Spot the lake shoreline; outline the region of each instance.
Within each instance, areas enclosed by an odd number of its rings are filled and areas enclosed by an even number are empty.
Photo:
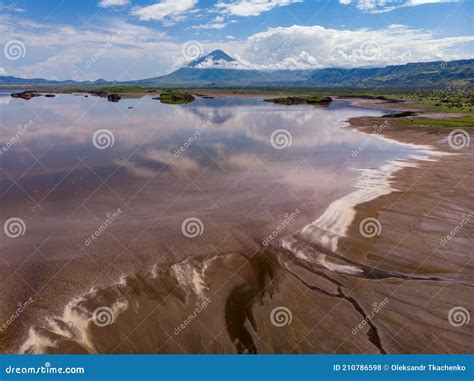
[[[469,309],[474,281],[474,264],[468,254],[470,250],[470,238],[474,232],[474,227],[471,220],[473,213],[472,196],[470,192],[474,184],[472,169],[474,165],[472,145],[456,151],[447,144],[448,134],[455,129],[443,127],[400,126],[392,124],[390,118],[361,117],[348,120],[350,127],[369,134],[373,133],[405,143],[428,145],[442,154],[433,160],[415,160],[412,165],[400,169],[393,174],[391,181],[395,190],[368,202],[357,205],[355,209],[355,217],[349,228],[348,236],[341,239],[341,245],[349,256],[364,264],[388,271],[394,271],[410,275],[438,277],[446,280],[441,282],[427,281],[395,283],[386,281],[383,287],[377,286],[370,289],[355,286],[353,292],[356,297],[369,292],[377,298],[396,300],[399,320],[381,321],[381,326],[390,327],[388,335],[383,328],[381,334],[386,350],[390,353],[417,353],[420,347],[408,341],[410,347],[401,344],[397,335],[404,337],[409,334],[430,336],[433,330],[441,332],[438,337],[444,335],[446,340],[451,340],[450,353],[471,353],[466,337],[474,338],[474,331],[468,325],[454,328],[448,322],[448,312],[457,307]],[[378,234],[368,237],[362,236],[364,222],[366,218],[378,220]],[[441,353],[446,350],[446,345],[439,340],[426,341],[427,353]],[[377,108],[386,106],[392,109],[398,105],[362,100],[363,105],[374,104]],[[451,117],[451,114],[436,114],[439,119]],[[418,319],[423,315],[423,320],[414,325],[411,319]],[[388,120],[381,130],[380,125]]]

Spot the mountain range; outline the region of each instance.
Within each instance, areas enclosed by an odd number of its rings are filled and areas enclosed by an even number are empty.
[[[0,85],[7,86],[19,85],[24,86],[82,86],[131,85],[147,87],[272,87],[278,88],[289,87],[316,88],[320,87],[381,88],[446,88],[450,87],[474,89],[474,59],[443,62],[445,61],[412,63],[375,68],[331,68],[300,70],[260,70],[252,69],[221,50],[215,50],[208,54],[197,58],[186,65],[168,75],[138,80],[119,82],[100,79],[96,81],[56,81],[39,78],[27,79],[8,76],[0,76]]]

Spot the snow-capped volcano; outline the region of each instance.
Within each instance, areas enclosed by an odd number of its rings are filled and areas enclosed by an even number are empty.
[[[242,69],[246,69],[245,65],[221,50],[215,50],[204,56],[198,58],[189,63],[186,67],[190,68],[205,69],[211,68],[215,68]]]

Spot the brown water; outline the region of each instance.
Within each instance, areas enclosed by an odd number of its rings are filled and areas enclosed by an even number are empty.
[[[289,268],[285,261],[295,261],[308,268],[316,264],[326,270],[357,275],[365,270],[348,263],[322,261],[305,242],[312,241],[335,253],[338,239],[350,221],[352,205],[390,191],[388,176],[395,168],[394,159],[402,160],[423,153],[422,148],[404,145],[363,134],[346,127],[344,121],[351,116],[382,115],[380,111],[356,107],[345,101],[335,101],[326,109],[304,106],[287,107],[264,102],[260,99],[224,97],[201,99],[186,105],[165,105],[148,97],[124,99],[115,104],[94,96],[59,95],[54,98],[14,99],[0,93],[1,139],[4,149],[0,156],[1,223],[13,217],[21,219],[19,238],[2,237],[0,259],[1,300],[5,303],[0,318],[6,321],[30,297],[33,301],[2,329],[3,351],[130,353],[322,352],[326,349],[319,341],[306,344],[287,337],[263,340],[263,332],[275,325],[268,324],[269,309],[278,297],[286,305],[296,290],[278,291],[277,277]],[[102,311],[109,320],[105,326],[96,320]],[[279,149],[274,147],[292,140],[289,146]],[[306,302],[300,298],[300,307],[304,312]]]

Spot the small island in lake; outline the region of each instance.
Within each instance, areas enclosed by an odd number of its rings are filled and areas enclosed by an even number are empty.
[[[277,104],[290,105],[310,104],[311,105],[327,107],[332,102],[332,98],[327,96],[313,96],[307,95],[309,96],[298,96],[282,97],[276,98],[264,99],[264,101],[275,103]]]
[[[159,97],[153,98],[159,100],[163,103],[170,104],[183,104],[190,103],[195,100],[195,98],[191,93],[175,90],[167,90],[163,92],[162,92]]]

